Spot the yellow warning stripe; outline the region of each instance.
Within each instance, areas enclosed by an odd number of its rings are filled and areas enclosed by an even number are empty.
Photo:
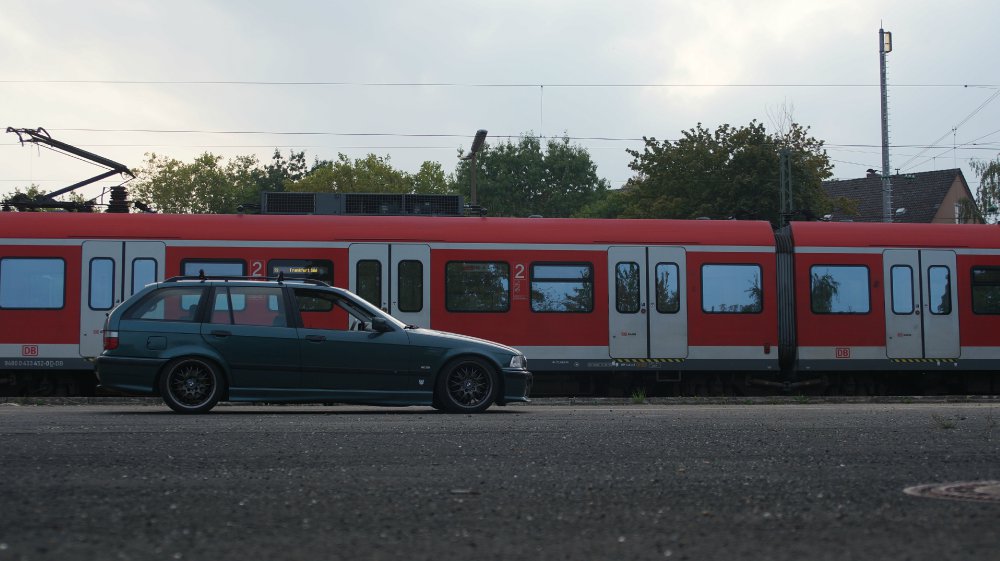
[[[894,358],[889,360],[893,362],[900,363],[927,363],[950,362],[957,363],[959,359],[955,358]]]
[[[649,359],[647,358],[637,358],[631,359],[617,358],[612,360],[616,363],[644,363],[648,364],[653,363],[682,363],[687,359],[679,358]]]

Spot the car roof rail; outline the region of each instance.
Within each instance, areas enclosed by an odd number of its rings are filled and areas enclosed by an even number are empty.
[[[191,281],[196,281],[200,282],[211,281],[221,281],[225,282],[234,281],[274,281],[280,283],[290,282],[308,284],[326,287],[332,287],[333,285],[317,279],[301,278],[296,277],[286,278],[283,272],[279,272],[278,276],[240,276],[218,275],[207,275],[201,270],[198,275],[183,275],[167,278],[162,282]]]

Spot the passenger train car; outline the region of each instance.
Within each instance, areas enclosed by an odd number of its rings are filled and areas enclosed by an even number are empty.
[[[84,213],[4,213],[0,219],[0,391],[10,394],[85,394],[94,390],[93,359],[102,352],[102,325],[109,310],[148,283],[180,275],[309,277],[350,289],[405,322],[485,338],[516,347],[527,355],[538,393],[583,394],[625,394],[642,387],[648,395],[793,391],[810,392],[940,391],[998,393],[1000,381],[1000,227],[993,225],[927,225],[800,222],[775,233],[767,222],[391,216],[85,214]]]

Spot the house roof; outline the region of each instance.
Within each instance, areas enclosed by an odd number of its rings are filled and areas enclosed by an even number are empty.
[[[892,196],[893,209],[906,208],[905,213],[894,216],[893,222],[918,223],[932,223],[943,200],[956,181],[956,177],[960,179],[968,197],[973,198],[961,169],[941,170],[891,176]],[[881,176],[877,174],[869,174],[866,178],[826,181],[822,185],[827,195],[833,198],[843,197],[857,201],[857,215],[851,216],[841,212],[834,212],[833,221],[878,222],[882,221],[882,195]]]

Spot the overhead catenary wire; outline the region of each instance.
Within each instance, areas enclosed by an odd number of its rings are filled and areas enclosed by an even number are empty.
[[[879,83],[847,82],[843,83],[825,82],[810,83],[796,82],[787,83],[773,82],[718,83],[606,82],[460,82],[363,81],[285,80],[110,80],[92,79],[70,80],[35,79],[0,79],[0,84],[64,84],[125,85],[259,86],[302,86],[397,87],[518,88],[730,88],[878,88]],[[982,88],[991,89],[1000,88],[1000,84],[935,83],[892,84],[894,88]]]

